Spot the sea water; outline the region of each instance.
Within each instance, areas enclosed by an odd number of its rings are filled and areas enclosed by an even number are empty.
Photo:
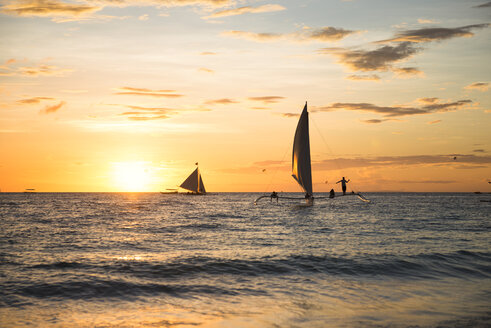
[[[364,203],[352,197],[318,201],[311,207],[298,207],[294,201],[266,201],[256,206],[252,203],[259,193],[217,193],[204,196],[168,195],[157,193],[0,193],[0,327],[434,327],[491,327],[491,211],[490,194],[441,193],[366,193],[372,203]]]

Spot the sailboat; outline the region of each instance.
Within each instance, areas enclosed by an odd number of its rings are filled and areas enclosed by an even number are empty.
[[[198,166],[188,177],[179,187],[185,189],[189,191],[187,194],[198,195],[202,195],[206,194],[206,190],[204,186],[203,181]]]
[[[261,196],[255,200],[255,205],[261,199],[265,198],[276,199],[305,199],[306,205],[308,206],[312,206],[314,202],[312,179],[311,166],[310,146],[309,127],[307,104],[306,102],[299,119],[294,137],[292,156],[292,176],[301,187],[305,193],[305,198],[279,196],[274,191],[273,194]],[[345,194],[335,197],[354,195],[358,196],[362,200],[369,203],[369,200],[359,193],[351,192],[353,193]],[[331,199],[335,196],[325,197],[315,197],[315,199]]]

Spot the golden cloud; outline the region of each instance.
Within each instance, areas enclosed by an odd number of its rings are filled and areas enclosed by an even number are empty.
[[[54,113],[57,111],[67,103],[65,101],[61,101],[61,102],[55,105],[48,105],[43,109],[40,112],[40,114],[49,114]]]
[[[10,1],[8,4],[1,7],[0,11],[5,14],[17,16],[78,16],[93,13],[101,9],[103,7],[86,4],[76,4],[53,0],[27,0],[23,1]]]
[[[258,13],[275,12],[279,11],[286,10],[286,8],[280,5],[274,4],[267,4],[257,7],[248,6],[232,9],[224,10],[217,12],[205,17],[203,17],[204,19],[219,18],[223,17],[241,15],[249,13]]]
[[[285,99],[285,97],[279,96],[264,96],[260,97],[250,97],[247,99],[254,101],[258,101],[266,103],[276,103],[281,100],[284,99]]]
[[[115,92],[116,95],[133,95],[142,96],[159,97],[174,98],[181,97],[184,95],[173,93],[177,90],[155,90],[144,88],[124,87],[123,87],[115,89],[119,92]]]

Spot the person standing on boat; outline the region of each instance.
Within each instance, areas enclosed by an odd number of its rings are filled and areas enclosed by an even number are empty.
[[[336,184],[341,182],[343,194],[344,196],[346,193],[346,183],[350,182],[350,179],[346,180],[345,177],[341,177],[343,178],[337,182],[336,183]]]

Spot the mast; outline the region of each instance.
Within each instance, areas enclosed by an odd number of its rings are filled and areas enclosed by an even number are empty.
[[[313,192],[312,184],[311,167],[309,132],[308,114],[307,107],[307,102],[306,102],[298,123],[294,138],[294,142],[292,156],[292,175],[293,177],[308,195],[312,196]]]

